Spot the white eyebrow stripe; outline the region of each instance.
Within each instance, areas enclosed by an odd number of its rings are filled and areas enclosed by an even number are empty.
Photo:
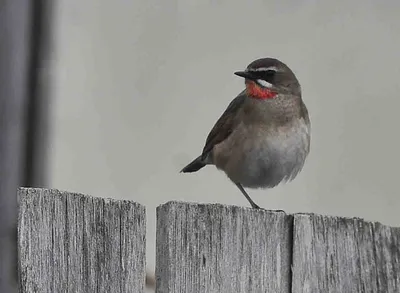
[[[272,84],[262,79],[257,79],[257,83],[264,87],[268,88],[272,88],[273,86]]]
[[[273,66],[269,67],[264,67],[253,69],[250,70],[253,71],[271,71],[269,70],[277,72],[278,71],[277,67]]]

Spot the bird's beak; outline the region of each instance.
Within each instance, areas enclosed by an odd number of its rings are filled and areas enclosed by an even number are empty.
[[[251,72],[247,71],[237,71],[239,72],[234,72],[235,75],[248,79],[253,80],[257,79]]]

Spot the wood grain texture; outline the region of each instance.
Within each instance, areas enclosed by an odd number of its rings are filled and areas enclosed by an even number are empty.
[[[293,293],[306,293],[335,292],[342,293],[365,292],[396,293],[400,292],[400,229],[387,227],[377,223],[371,223],[355,218],[350,219],[346,218],[330,217],[315,215],[294,215],[293,258]]]
[[[36,189],[24,189],[19,189],[19,217],[18,221],[19,277],[20,292],[41,292],[45,293],[64,292],[129,292],[138,293],[143,292],[145,279],[145,207],[133,202],[98,198],[54,190]]]
[[[233,206],[216,205],[212,204],[208,205],[174,202],[170,202],[157,208],[156,293],[191,293],[212,292],[258,293],[263,292],[286,293],[290,292],[291,234],[291,217],[284,214]]]

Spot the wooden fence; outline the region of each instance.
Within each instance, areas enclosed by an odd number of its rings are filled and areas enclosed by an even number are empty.
[[[343,218],[306,214],[287,215],[283,213],[216,204],[199,204],[179,202],[169,202],[157,208],[156,269],[157,293],[224,292],[258,293],[263,292],[292,292],[339,293],[369,292],[400,293],[400,228],[393,228],[355,218]],[[18,228],[18,267],[20,292],[39,292],[48,293],[69,292],[144,292],[145,273],[146,219],[144,206],[131,201],[98,198],[53,190],[23,188],[18,191],[19,205]]]

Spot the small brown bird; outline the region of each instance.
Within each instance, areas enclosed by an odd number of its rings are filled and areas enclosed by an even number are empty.
[[[234,72],[239,76],[245,78],[246,89],[241,92],[229,105],[212,129],[207,138],[202,154],[180,171],[185,173],[195,172],[207,165],[214,165],[225,173],[244,195],[254,209],[259,207],[246,192],[244,187],[253,188],[271,188],[282,182],[286,182],[295,178],[302,168],[310,149],[310,123],[308,111],[301,97],[301,87],[295,75],[287,65],[276,59],[270,58],[262,58],[254,61],[248,65],[245,71]]]

